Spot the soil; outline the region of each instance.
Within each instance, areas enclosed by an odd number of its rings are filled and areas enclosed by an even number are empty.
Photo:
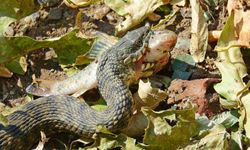
[[[12,24],[11,25],[11,31],[6,34],[11,35],[19,36],[26,35],[38,40],[56,37],[60,37],[70,31],[76,26],[80,28],[81,32],[89,36],[94,35],[96,31],[103,32],[107,34],[114,35],[114,28],[116,24],[122,21],[122,17],[120,17],[103,4],[94,4],[89,7],[77,9],[72,9],[64,5],[55,6],[55,7],[44,8],[33,14]],[[61,68],[57,61],[55,52],[49,48],[41,49],[30,53],[26,56],[28,65],[28,69],[25,75],[19,75],[15,74],[10,78],[0,78],[0,84],[2,88],[0,90],[0,100],[7,104],[10,104],[10,101],[15,101],[15,99],[23,99],[24,101],[26,94],[25,89],[28,85],[32,83],[32,76],[42,79],[62,80],[67,77]],[[82,14],[79,23],[76,23],[76,17],[79,12],[83,13]]]
[[[63,4],[50,7],[44,8],[33,14],[12,24],[11,27],[14,30],[8,34],[15,35],[26,35],[36,39],[43,39],[61,36],[70,31],[77,25],[83,33],[91,36],[97,31],[106,33],[113,36],[115,32],[115,26],[125,18],[119,16],[113,11],[103,4],[99,3],[84,8],[76,9],[70,8]],[[60,80],[67,77],[56,60],[56,55],[52,49],[47,48],[45,49],[40,49],[27,55],[28,69],[26,75],[20,75],[14,74],[12,78],[0,78],[0,83],[2,87],[0,90],[0,99],[6,103],[8,103],[17,99],[23,98],[27,95],[25,89],[28,85],[32,83],[32,76],[43,79],[51,79]],[[190,40],[191,12],[190,8],[181,8],[179,13],[166,25],[167,29],[174,30],[178,35],[178,39]],[[198,64],[194,67],[188,69],[193,73],[192,78],[218,77],[218,72],[215,72],[215,67],[213,61],[216,57],[214,53],[211,51],[208,53],[204,63]],[[221,2],[214,14],[213,18],[221,18],[219,19],[212,19],[208,29],[221,29],[226,17],[225,10],[225,2]],[[189,53],[189,47],[183,47],[185,46],[176,48],[170,53],[174,59],[177,55]],[[75,18],[80,11],[82,13],[80,21]]]

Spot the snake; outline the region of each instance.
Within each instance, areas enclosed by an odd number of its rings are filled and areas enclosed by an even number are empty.
[[[116,133],[127,126],[132,113],[133,105],[133,99],[132,94],[129,88],[130,85],[137,82],[139,78],[152,75],[154,73],[156,63],[149,62],[145,62],[145,55],[150,54],[149,43],[152,39],[154,32],[149,29],[149,27],[144,26],[129,32],[114,45],[102,54],[99,59],[96,74],[98,88],[102,96],[105,100],[107,104],[107,108],[101,112],[93,109],[85,102],[79,102],[75,97],[64,95],[53,95],[39,98],[28,103],[21,109],[11,114],[7,117],[8,121],[8,126],[0,125],[0,149],[8,150],[13,149],[20,150],[27,149],[31,149],[33,145],[37,142],[40,137],[40,131],[43,131],[47,135],[51,135],[63,132],[86,138],[90,138],[97,132],[97,127],[101,126],[104,127],[110,131]],[[172,41],[172,43],[168,45],[171,47],[176,43]]]

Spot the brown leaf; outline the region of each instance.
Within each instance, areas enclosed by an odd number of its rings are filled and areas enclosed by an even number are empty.
[[[0,65],[0,77],[10,78],[13,74],[12,72],[11,72],[6,68],[2,65]]]
[[[190,2],[192,10],[192,16],[191,33],[191,37],[190,52],[193,57],[193,58],[195,61],[196,62],[200,62],[204,61],[207,48],[208,40],[208,26],[206,20],[204,16],[204,12],[198,0],[191,0]]]
[[[204,79],[200,79],[188,81],[189,80],[175,80],[171,82],[171,84],[168,89],[169,93],[168,103],[172,104],[173,103],[178,103],[183,104],[180,102],[189,101],[190,101],[197,104],[198,108],[197,112],[201,114],[205,113],[209,116],[213,115],[213,114],[220,109],[216,110],[216,108],[218,108],[216,104],[219,104],[218,101],[212,101],[212,98],[217,98],[213,96],[210,100],[208,97],[208,92],[209,87],[211,84],[219,82],[219,79],[215,78],[206,78]]]
[[[148,123],[146,116],[141,112],[141,107],[145,107],[153,109],[158,106],[161,101],[167,98],[167,92],[160,89],[156,86],[153,86],[151,80],[144,81],[140,80],[139,83],[139,87],[138,92],[136,92],[133,96],[133,97],[135,104],[135,108],[134,113],[130,120],[129,125],[122,131],[125,133],[129,136],[134,137],[142,135],[144,133]]]
[[[245,10],[245,8],[243,7],[250,7],[248,6],[244,6],[243,3],[242,1],[238,0],[228,0],[228,3],[227,8],[230,15],[233,10],[235,14],[234,21],[234,25],[236,33],[236,35],[238,39],[238,44],[242,46],[249,47],[250,47],[250,10]]]

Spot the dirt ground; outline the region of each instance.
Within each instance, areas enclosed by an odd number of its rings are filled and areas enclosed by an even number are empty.
[[[32,15],[27,19],[21,20],[11,25],[13,29],[12,35],[26,35],[38,39],[43,39],[60,36],[72,30],[75,25],[80,26],[81,31],[88,35],[92,35],[96,31],[100,31],[114,36],[115,26],[124,19],[116,14],[106,6],[102,4],[94,4],[89,7],[77,9],[71,9],[63,4],[55,7],[44,8]],[[32,83],[32,75],[42,79],[51,79],[60,80],[66,77],[56,60],[56,55],[52,49],[47,48],[45,49],[40,49],[27,55],[28,70],[25,75],[20,75],[14,74],[12,78],[0,78],[0,84],[2,88],[0,90],[0,99],[6,103],[13,105],[15,101],[19,101],[26,96],[25,88]],[[167,28],[177,33],[179,39],[190,40],[191,12],[190,8],[182,8],[179,14],[178,14],[166,24]],[[195,79],[209,77],[218,77],[218,73],[212,61],[216,58],[216,53],[209,51],[204,62],[188,69],[193,73],[191,79]],[[221,29],[225,21],[227,15],[225,9],[226,2],[221,1],[219,7],[213,14],[214,19],[209,25],[209,30]],[[189,53],[189,48],[180,46],[178,48],[174,48],[171,54],[171,58],[175,58],[178,54],[185,54]],[[75,22],[77,13],[82,10],[82,16],[80,24]]]
[[[30,16],[30,18],[19,21],[11,25],[14,31],[8,34],[17,35],[26,35],[36,39],[43,39],[60,36],[72,30],[76,26],[80,27],[81,32],[91,36],[96,31],[100,31],[110,35],[114,35],[116,25],[125,18],[119,16],[113,11],[103,4],[93,4],[90,6],[85,8],[75,9],[69,8],[63,4],[61,5],[57,5],[53,7],[45,8]],[[22,103],[25,99],[26,94],[25,89],[32,81],[32,76],[42,79],[49,79],[60,80],[66,78],[66,76],[57,61],[55,52],[51,49],[47,48],[45,49],[40,49],[28,54],[27,56],[28,69],[25,75],[19,75],[15,74],[10,78],[0,78],[0,100],[6,104],[12,107],[16,106],[18,103]],[[182,8],[181,11],[166,24],[167,29],[171,30],[178,34],[178,38],[188,42],[190,38],[191,14],[190,8]],[[211,50],[208,51],[204,62],[196,65],[195,67],[189,67],[188,70],[193,73],[190,79],[213,78],[219,78],[220,75],[213,62],[216,58],[216,53]],[[225,9],[226,1],[220,1],[217,10],[207,10],[213,13],[213,19],[210,19],[209,26],[209,30],[218,30],[222,28],[226,20],[227,14]],[[171,51],[171,58],[173,59],[180,54],[189,54],[189,47],[183,46],[178,46]],[[213,90],[209,90],[206,94],[215,98],[217,102],[218,98]],[[163,73],[167,72],[171,78],[173,72],[169,64]],[[79,11],[82,11],[81,22],[76,22],[76,16]],[[148,20],[150,23],[155,24],[155,22]],[[247,63],[250,64],[249,60]]]

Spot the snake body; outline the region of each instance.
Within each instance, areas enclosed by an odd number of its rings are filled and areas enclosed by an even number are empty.
[[[25,107],[20,110],[15,112],[8,116],[9,124],[0,128],[0,149],[30,149],[34,143],[40,139],[40,131],[43,131],[47,135],[62,132],[70,133],[76,135],[89,138],[96,132],[96,128],[100,125],[105,127],[111,131],[116,132],[125,127],[132,113],[132,95],[129,89],[129,85],[138,79],[138,78],[134,64],[135,60],[138,60],[145,51],[147,44],[146,44],[151,31],[146,27],[142,27],[140,28],[128,33],[111,48],[103,53],[99,61],[96,75],[99,89],[100,92],[107,103],[107,109],[100,111],[93,110],[88,104],[77,102],[76,99],[70,96],[55,96],[43,97],[28,103]]]

